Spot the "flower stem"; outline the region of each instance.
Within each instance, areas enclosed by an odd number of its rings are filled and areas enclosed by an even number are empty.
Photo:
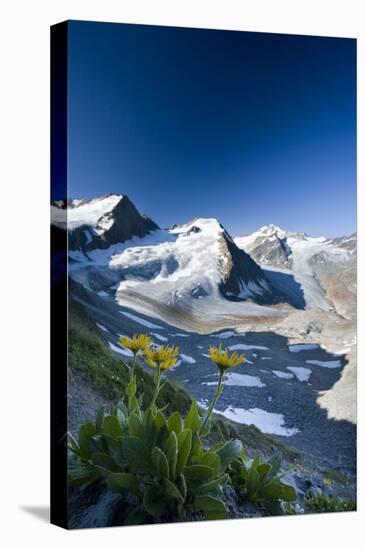
[[[198,435],[200,435],[208,422],[214,408],[221,393],[221,389],[223,384],[223,372],[220,372],[219,381],[213,400],[212,400],[208,409],[205,417],[198,431]]]
[[[132,365],[131,363],[130,377],[130,381],[132,381],[134,376],[136,364],[137,362],[137,355],[135,352],[133,355]]]
[[[160,363],[160,361],[158,364],[156,378],[156,382],[154,394],[150,405],[150,408],[154,408],[152,407],[154,406],[160,390],[161,369]]]

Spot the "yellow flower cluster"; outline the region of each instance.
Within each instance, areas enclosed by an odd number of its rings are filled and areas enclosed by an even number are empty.
[[[136,355],[138,352],[143,351],[152,343],[152,338],[146,334],[134,334],[132,338],[125,336],[120,336],[119,341],[120,345],[132,351]]]
[[[212,361],[217,365],[221,372],[223,372],[228,369],[232,367],[236,367],[244,363],[245,359],[244,355],[240,355],[235,352],[230,355],[228,349],[222,350],[222,344],[218,347],[210,346],[209,353]]]
[[[150,346],[153,342],[151,336],[144,334],[135,334],[130,338],[126,336],[120,336],[119,341],[120,345],[132,351],[136,357],[142,351],[146,363],[153,368],[159,368],[163,370],[169,369],[176,365],[180,351],[179,347],[166,345],[164,346]],[[222,373],[232,367],[236,367],[244,363],[245,359],[244,355],[240,355],[234,351],[231,355],[227,349],[223,350],[221,343],[219,347],[210,346],[209,352],[211,360],[216,364]]]
[[[159,368],[165,370],[169,369],[176,365],[179,353],[179,348],[175,346],[170,346],[166,345],[155,348],[146,347],[144,351],[145,360],[148,365],[154,368]]]

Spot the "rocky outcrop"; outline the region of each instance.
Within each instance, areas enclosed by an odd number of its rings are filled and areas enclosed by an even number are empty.
[[[245,252],[237,246],[230,235],[224,230],[220,239],[220,254],[219,259],[221,267],[222,279],[220,285],[220,289],[224,296],[230,299],[253,299],[256,303],[263,304],[274,304],[282,301],[286,301],[286,297],[282,295],[279,291],[272,286],[261,267]]]
[[[63,201],[57,201],[52,204],[53,208],[53,219],[57,218],[59,220],[63,215],[65,222],[58,222],[58,227],[68,228],[68,246],[70,250],[81,250],[85,252],[95,249],[104,249],[114,244],[124,242],[134,237],[143,237],[151,231],[158,229],[158,226],[149,217],[140,214],[129,198],[125,195],[107,195],[91,201],[75,201],[71,200]],[[72,219],[70,214],[71,210],[74,218],[76,210],[82,208],[91,203],[95,204],[99,201],[105,200],[111,197],[115,198],[115,204],[109,210],[100,212],[100,218],[92,223],[85,223],[82,217],[79,224],[75,221],[71,224],[68,218]]]

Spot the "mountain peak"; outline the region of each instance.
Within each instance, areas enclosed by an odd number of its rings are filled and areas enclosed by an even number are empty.
[[[51,207],[51,219],[52,225],[65,229],[69,232],[69,245],[71,249],[91,250],[98,247],[105,248],[113,244],[126,241],[134,236],[142,237],[158,227],[150,218],[141,215],[126,195],[110,193],[91,199],[70,199],[66,201],[55,201]]]

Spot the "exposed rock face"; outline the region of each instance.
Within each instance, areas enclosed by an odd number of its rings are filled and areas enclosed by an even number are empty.
[[[291,256],[292,252],[290,246],[288,245],[286,236],[281,238],[276,232],[271,238],[264,242],[260,242],[256,247],[253,256],[258,263],[278,267],[282,267],[290,269],[292,265],[292,260]]]
[[[291,270],[304,289],[309,289],[305,299],[310,299],[307,305],[313,307],[320,307],[336,311],[341,315],[349,319],[356,319],[356,279],[357,257],[357,234],[330,239],[323,237],[314,238],[304,233],[287,232],[273,225],[263,227],[251,234],[236,238],[235,243],[249,254],[257,262],[263,267],[267,266],[276,268],[277,271],[284,270]],[[268,274],[267,278],[272,279]]]
[[[225,296],[234,299],[253,298],[256,302],[269,304],[279,302],[278,292],[273,290],[267,280],[263,271],[253,259],[245,252],[237,247],[230,235],[224,230],[220,240],[220,258],[222,278],[220,289]]]
[[[53,223],[59,227],[67,228],[69,235],[69,250],[81,250],[86,252],[97,248],[104,249],[113,244],[124,242],[134,237],[143,237],[151,231],[159,228],[148,216],[141,215],[126,195],[108,195],[89,201],[77,201],[73,200],[57,201],[52,205],[52,213]],[[78,211],[81,213],[78,219]]]

